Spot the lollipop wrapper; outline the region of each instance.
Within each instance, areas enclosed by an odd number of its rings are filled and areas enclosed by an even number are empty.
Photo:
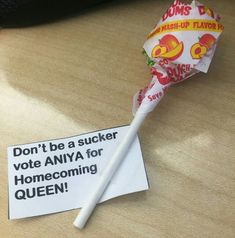
[[[209,8],[194,0],[190,5],[177,0],[175,0],[162,17],[158,23],[148,36],[146,41],[143,46],[145,55],[147,60],[147,64],[151,67],[152,79],[148,86],[138,91],[133,100],[133,113],[135,114],[136,111],[146,113],[152,111],[164,95],[167,89],[170,85],[178,83],[186,79],[199,72],[207,72],[215,51],[220,35],[222,32],[224,27],[220,23],[220,16]]]

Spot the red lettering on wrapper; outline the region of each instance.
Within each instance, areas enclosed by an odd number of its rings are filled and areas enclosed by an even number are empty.
[[[199,14],[202,15],[207,14],[213,18],[216,18],[214,16],[214,12],[209,8],[205,6],[198,6]]]
[[[179,64],[175,67],[167,67],[166,70],[168,75],[172,82],[175,82],[182,81],[191,70],[191,68],[190,64]]]
[[[166,74],[164,77],[164,74],[158,71],[157,70],[156,68],[152,68],[151,71],[152,74],[157,77],[158,80],[160,84],[165,85],[169,83],[170,83],[171,80],[170,79]]]
[[[206,14],[210,16],[216,20],[217,22],[220,21],[220,16],[217,14],[211,9],[205,6],[198,6],[198,10],[200,15],[204,15]]]
[[[139,107],[142,102],[145,94],[147,90],[147,87],[145,87],[145,88],[140,90],[138,94],[137,100]]]
[[[180,2],[182,1],[176,0],[165,13],[162,17],[162,21],[164,21],[168,18],[175,16],[181,15],[182,16],[187,16],[189,15],[191,10],[193,10],[191,9],[193,8],[185,3]]]
[[[147,96],[147,97],[150,102],[154,101],[158,101],[164,96],[166,92],[169,87],[170,86],[167,86],[163,87],[160,91],[156,92],[153,94]]]
[[[170,62],[166,59],[161,59],[159,62],[159,64],[162,68],[164,65],[168,65],[169,63]]]
[[[158,92],[152,95],[148,95],[148,99],[151,101],[158,99],[160,99],[163,95],[164,94],[160,91],[161,92]]]
[[[143,89],[141,89],[138,93],[137,99],[138,105],[139,106],[140,106],[142,102],[145,97],[146,92],[152,88],[155,84],[155,82],[151,82],[148,86]]]

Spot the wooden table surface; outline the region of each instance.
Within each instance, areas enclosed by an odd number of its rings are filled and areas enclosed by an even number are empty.
[[[235,3],[231,0],[202,1],[221,14],[225,29],[208,74],[196,74],[192,79],[170,89],[155,111],[148,116],[139,133],[144,158],[151,188],[147,191],[116,198],[99,205],[85,229],[80,231],[73,227],[72,223],[79,210],[74,210],[51,215],[12,221],[8,220],[7,161],[7,146],[68,136],[129,123],[132,119],[131,106],[131,98],[138,89],[144,87],[150,78],[150,73],[141,50],[147,34],[152,28],[172,1],[149,0],[139,1],[132,0],[106,4],[70,18],[38,26],[18,29],[1,29],[0,36],[0,153],[1,160],[0,169],[0,236],[6,238],[30,238],[99,237],[108,238],[112,237],[205,238],[235,238],[235,89],[234,85],[235,37]]]

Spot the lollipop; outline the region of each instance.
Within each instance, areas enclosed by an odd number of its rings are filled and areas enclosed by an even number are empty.
[[[168,87],[184,80],[199,72],[207,72],[215,51],[219,37],[223,30],[223,26],[219,23],[220,17],[209,8],[196,1],[189,4],[184,3],[178,0],[175,0],[149,35],[143,47],[145,55],[147,59],[147,64],[151,67],[152,79],[148,86],[138,91],[133,99],[133,110],[134,118],[125,137],[121,142],[101,175],[96,187],[77,217],[74,222],[74,227],[83,228],[96,205],[99,201],[113,175],[124,158],[134,139],[141,124],[149,112],[153,110],[163,97]]]

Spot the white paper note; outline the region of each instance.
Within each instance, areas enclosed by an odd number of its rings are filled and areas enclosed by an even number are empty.
[[[28,144],[12,146],[8,148],[8,169],[9,191],[9,219],[15,219],[47,214],[64,211],[81,207],[86,200],[96,182],[99,178],[101,173],[120,141],[126,133],[128,126],[120,127],[102,130],[72,137],[39,142]],[[146,190],[149,188],[142,156],[138,136],[136,138],[123,162],[111,181],[101,200],[102,201],[125,194]]]

